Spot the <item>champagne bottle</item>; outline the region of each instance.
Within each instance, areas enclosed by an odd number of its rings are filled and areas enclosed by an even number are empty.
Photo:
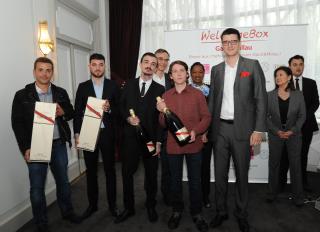
[[[182,146],[188,144],[191,138],[190,134],[178,116],[168,108],[165,108],[163,111],[166,123],[169,131],[171,132],[178,143],[178,144]],[[160,97],[156,97],[158,102],[162,100]]]
[[[137,136],[139,140],[141,143],[141,145],[145,154],[145,155],[150,156],[154,155],[156,151],[155,146],[153,142],[149,137],[146,131],[140,124],[136,125],[135,125]],[[135,113],[133,109],[130,109],[129,112],[132,117],[136,117]]]

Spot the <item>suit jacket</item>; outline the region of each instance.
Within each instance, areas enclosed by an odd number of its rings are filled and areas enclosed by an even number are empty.
[[[121,110],[121,115],[124,121],[124,136],[134,138],[136,137],[136,132],[134,126],[130,125],[126,120],[130,116],[129,109],[133,109],[140,120],[140,123],[148,133],[153,142],[162,141],[162,130],[158,122],[159,112],[156,108],[156,97],[160,96],[161,97],[164,92],[164,87],[153,80],[149,88],[144,97],[143,97],[149,107],[146,114],[144,116],[139,110],[140,99],[139,78],[134,79],[130,79],[126,84],[123,90],[120,102]]]
[[[291,130],[296,135],[301,135],[301,128],[305,121],[306,117],[306,113],[304,99],[303,94],[299,91],[291,91],[290,94],[289,106],[288,109],[286,125],[285,129],[282,129],[281,117],[280,115],[278,95],[278,89],[268,92],[267,120],[268,132],[277,137],[277,132],[280,130]]]
[[[263,71],[258,61],[246,58],[241,56],[239,57],[234,87],[234,132],[237,140],[248,140],[253,131],[257,131],[262,132],[266,131],[266,117],[267,97],[265,85],[265,79]],[[209,110],[212,114],[211,139],[215,141],[219,132],[220,122],[221,124],[220,118],[223,95],[225,72],[225,61],[211,68],[211,79],[209,101]]]
[[[170,78],[169,74],[167,73],[164,74],[165,78],[165,91],[169,90],[170,89],[174,86],[172,80]]]
[[[104,81],[102,99],[107,99],[110,104],[110,113],[106,111],[103,115],[102,122],[104,123],[105,129],[109,132],[113,134],[114,132],[114,125],[119,111],[118,108],[119,93],[119,89],[115,82],[111,80],[105,78]],[[88,96],[96,97],[92,80],[90,80],[80,83],[77,90],[75,102],[75,115],[73,123],[74,129],[74,133],[80,133],[82,123],[87,102]]]
[[[35,107],[35,103],[40,100],[38,94],[36,90],[35,83],[32,83],[25,86],[25,88],[18,91],[16,93],[13,100],[11,116],[12,127],[16,137],[20,151],[24,156],[25,151],[31,148],[31,141],[33,125],[34,113]],[[71,147],[71,132],[67,121],[71,120],[74,116],[73,106],[71,105],[69,97],[65,89],[59,87],[51,83],[52,99],[53,103],[57,103],[61,106],[64,111],[64,115],[62,116],[56,117],[56,121],[58,128],[61,141],[68,142]]]
[[[304,77],[302,79],[303,93],[305,102],[306,110],[306,120],[302,128],[303,133],[311,133],[315,131],[319,130],[315,115],[315,113],[317,110],[319,106],[319,97],[316,83],[314,80]]]

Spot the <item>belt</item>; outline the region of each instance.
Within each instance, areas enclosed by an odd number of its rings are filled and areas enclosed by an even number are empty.
[[[234,120],[229,120],[220,118],[220,121],[228,124],[233,124],[234,122]]]

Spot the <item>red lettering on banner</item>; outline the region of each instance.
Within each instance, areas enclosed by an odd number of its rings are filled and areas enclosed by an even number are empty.
[[[209,30],[205,32],[202,32],[201,37],[201,41],[205,41],[210,40],[214,41],[215,40],[220,40],[220,37],[218,29],[215,33],[213,33]]]

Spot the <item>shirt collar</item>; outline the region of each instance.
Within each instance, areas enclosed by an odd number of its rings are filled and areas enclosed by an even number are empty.
[[[140,77],[139,80],[139,85],[143,85],[142,84],[144,81],[147,85],[150,84],[151,84],[152,80],[152,78],[150,78],[150,79],[146,81],[144,80]]]
[[[52,93],[51,88],[51,82],[49,85],[48,90],[49,91],[45,92],[38,87],[35,81],[35,85],[36,91],[38,94],[51,94]]]
[[[298,79],[301,80],[302,80],[302,75],[298,76],[297,77],[295,76],[294,75],[294,80]]]
[[[226,62],[225,61],[226,68],[231,69],[237,69],[240,56],[239,56],[236,62],[234,67],[232,67]]]
[[[101,76],[102,80],[102,81],[100,85],[99,85],[94,82],[92,77],[91,76],[91,80],[94,86],[103,86],[104,84],[104,79],[106,78],[102,77]]]
[[[190,90],[190,88],[193,88],[191,86],[187,84],[185,88],[182,90],[180,94],[185,92],[189,92]],[[174,86],[174,89],[173,94],[179,94]]]

